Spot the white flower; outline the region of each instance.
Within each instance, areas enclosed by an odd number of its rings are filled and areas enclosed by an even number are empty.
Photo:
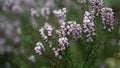
[[[56,31],[56,35],[57,33],[59,37],[67,35],[66,34],[66,29],[67,31],[66,24],[65,22],[64,22],[60,24],[60,28],[57,30]]]
[[[44,31],[46,29],[42,28],[40,29],[39,30],[40,34],[44,41],[45,39],[47,42],[48,38],[45,34]]]
[[[61,50],[65,50],[66,48],[66,46],[67,48],[69,44],[68,39],[67,37],[62,37],[58,39],[58,43],[61,49]]]
[[[28,60],[32,62],[35,62],[35,57],[36,56],[32,55],[28,57]]]
[[[120,39],[118,42],[118,46],[120,47]]]
[[[53,12],[58,19],[59,21],[59,23],[65,22],[66,18],[66,14],[67,12],[66,8],[61,8],[63,9],[55,10]]]
[[[58,59],[62,59],[62,56],[60,55],[59,54]]]
[[[59,53],[58,51],[54,51],[55,57],[58,57]]]
[[[92,8],[97,14],[96,13],[97,17],[99,15],[102,8],[103,8],[104,4],[103,0],[89,0],[90,3]]]
[[[68,21],[67,24],[66,28],[67,26],[67,35],[72,35],[72,37],[76,40],[80,38],[82,38],[82,29],[81,25],[76,23],[76,21]]]
[[[42,55],[42,50],[45,51],[45,49],[42,43],[41,42],[37,42],[35,48],[34,49],[37,54]]]
[[[41,15],[46,19],[48,19],[50,14],[50,8],[46,7],[42,7],[44,8],[41,8]]]
[[[103,27],[103,29],[109,30],[107,31],[111,32],[114,28],[114,13],[112,9],[110,8],[109,8],[105,7],[107,8],[102,8],[101,11],[101,15]]]
[[[38,18],[39,15],[37,11],[33,8],[30,9],[31,16],[37,16]]]
[[[51,25],[47,23],[45,23],[44,27],[47,31],[48,32],[48,36],[52,36],[52,31],[53,29]]]
[[[93,42],[93,40],[92,36],[95,36],[96,35],[95,30],[95,25],[93,21],[94,19],[94,14],[92,12],[88,12],[86,11],[84,15],[83,22],[83,31],[86,36],[87,40],[87,42]]]

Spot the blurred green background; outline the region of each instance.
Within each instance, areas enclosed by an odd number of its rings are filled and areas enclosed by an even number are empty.
[[[52,9],[57,9],[61,8],[66,7],[68,11],[67,15],[67,19],[68,21],[72,20],[76,20],[78,23],[82,24],[82,21],[84,13],[86,9],[86,4],[82,3],[78,3],[77,0],[27,0],[20,2],[19,1],[21,0],[16,0],[13,2],[16,2],[15,5],[18,4],[20,5],[19,9],[12,8],[12,6],[9,6],[12,0],[11,1],[9,0],[8,1],[7,8],[3,6],[5,2],[4,1],[4,0],[0,0],[0,68],[69,68],[71,67],[66,66],[70,64],[66,59],[68,58],[63,58],[62,60],[56,59],[54,60],[58,63],[63,65],[63,67],[56,66],[56,64],[50,59],[43,56],[38,56],[40,55],[35,54],[34,49],[36,42],[40,41],[40,35],[38,31],[40,27],[44,25],[45,21],[45,20],[42,16],[36,17],[33,19],[31,18],[29,9],[33,6],[39,10],[41,7],[45,7],[43,3],[47,3],[46,2],[49,1],[48,3],[52,3],[50,1],[53,1],[55,5],[51,4],[53,5],[49,4]],[[88,61],[85,67],[86,68],[120,68],[120,23],[120,0],[104,0],[105,4],[106,7],[110,7],[114,10],[115,16],[115,28],[111,33],[110,32],[108,37],[107,37],[107,33],[104,31],[100,32],[99,30],[102,30],[102,26],[100,25],[101,19],[98,17],[95,18],[95,22],[97,33],[97,38],[95,38],[95,43],[91,44],[93,45],[91,46],[83,41],[82,42],[80,41],[75,42],[72,40],[71,42],[70,40],[71,46],[68,50],[70,52],[67,52],[70,58],[72,63],[74,64],[73,68],[82,68],[83,65],[85,61],[83,60],[85,59],[89,60]],[[89,49],[94,48],[98,49],[97,48],[97,43],[100,41],[104,42],[106,39],[107,38],[108,38],[107,42],[105,42],[105,44],[98,50],[93,51],[93,53],[91,53],[91,56],[87,58],[85,56],[89,53]],[[54,27],[56,27],[57,23],[57,21],[53,14],[50,14],[50,19],[47,21]],[[33,62],[28,58],[32,55],[36,56],[35,57],[35,62]],[[33,22],[35,23],[30,23]]]

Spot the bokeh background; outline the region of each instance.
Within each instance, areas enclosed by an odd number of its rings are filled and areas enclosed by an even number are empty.
[[[47,59],[46,57],[35,54],[34,49],[36,42],[41,41],[40,36],[38,31],[41,26],[43,26],[46,21],[44,17],[41,15],[37,16],[39,17],[31,16],[31,14],[30,9],[33,8],[37,11],[40,12],[40,9],[47,6],[48,7],[49,7],[51,11],[54,9],[59,9],[65,7],[66,7],[68,11],[67,16],[67,20],[75,20],[79,23],[81,24],[82,22],[84,12],[86,9],[86,4],[83,3],[87,0],[0,0],[0,68],[57,68],[51,60],[52,59]],[[88,59],[95,60],[92,68],[120,68],[120,0],[104,0],[105,4],[106,7],[110,7],[114,10],[115,16],[115,29],[110,33],[109,34],[108,40],[104,46],[104,47],[100,49],[100,51],[92,53],[94,57],[94,53],[98,53],[99,53],[97,57],[95,57],[90,58]],[[70,55],[69,55],[75,68],[82,68],[82,64],[85,62],[81,59],[82,55],[81,51],[83,51],[84,54],[88,52],[86,47],[89,47],[89,45],[87,44],[76,42],[71,41],[71,46],[69,51]],[[58,23],[56,22],[56,18],[53,17],[55,16],[51,13],[48,21],[52,26],[56,26]],[[102,33],[97,33],[99,37],[98,38],[99,40],[104,41],[106,38],[106,33],[104,32],[100,32]],[[99,25],[99,22],[102,21],[98,19],[100,18],[96,18],[95,23],[96,21],[97,30],[101,29],[102,30]],[[58,60],[56,59],[58,63],[65,64],[66,64],[66,62],[62,60]],[[90,68],[89,66],[85,68]],[[98,39],[97,41],[94,42],[98,42]],[[32,56],[32,61],[31,59]]]

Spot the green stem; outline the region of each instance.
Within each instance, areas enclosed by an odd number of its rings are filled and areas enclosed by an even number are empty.
[[[108,32],[106,40],[102,43],[100,42],[98,46],[91,52],[91,56],[92,55],[89,59],[92,59],[92,61],[90,65],[93,65],[96,57],[97,57],[98,53],[97,53],[99,49],[100,47],[101,49],[101,46],[107,43],[109,37],[109,33]],[[96,54],[94,55],[94,57],[92,53]]]
[[[70,57],[67,55],[67,57],[72,67],[73,68],[74,68],[74,66]]]
[[[52,62],[54,62],[59,68],[63,68],[62,65],[55,61],[54,58],[53,58],[49,56],[43,56],[50,60],[52,60]]]
[[[92,47],[91,47],[89,52],[88,53],[86,58],[85,63],[84,63],[82,68],[85,68],[86,64],[89,60],[89,57],[92,51]]]

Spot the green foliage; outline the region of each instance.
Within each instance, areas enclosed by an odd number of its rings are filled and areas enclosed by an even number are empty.
[[[14,50],[12,54],[11,55],[7,54],[9,55],[0,56],[0,67],[4,67],[4,65],[5,61],[9,61],[13,68],[97,68],[97,63],[101,60],[105,63],[108,63],[108,66],[113,62],[117,61],[115,56],[116,56],[117,53],[120,53],[119,49],[117,45],[119,45],[116,43],[115,45],[111,44],[112,39],[119,40],[120,38],[120,33],[119,35],[120,29],[120,11],[119,3],[116,4],[116,2],[111,3],[109,0],[105,0],[106,6],[110,6],[114,8],[112,9],[115,9],[115,28],[113,32],[109,33],[105,31],[102,30],[101,19],[102,18],[96,17],[95,20],[94,20],[96,28],[96,35],[94,43],[87,43],[85,39],[81,40],[75,41],[70,38],[71,39],[70,44],[71,47],[70,47],[65,51],[62,53],[63,57],[64,58],[60,60],[52,57],[52,55],[46,55],[49,51],[50,52],[48,48],[46,53],[45,51],[45,56],[41,56],[34,54],[34,47],[36,43],[36,42],[41,41],[39,33],[37,29],[34,29],[30,23],[30,15],[27,13],[29,12],[24,12],[20,19],[21,23],[22,33],[20,36],[22,39],[20,44],[18,45],[20,46],[13,46]],[[73,7],[75,6],[71,6],[68,10],[67,19],[68,21],[72,20],[76,20],[78,23],[82,24],[82,19],[84,12],[87,8],[83,7],[79,10],[75,8]],[[2,22],[9,19],[12,20],[16,20],[17,18],[18,17],[11,13],[7,15],[3,15],[3,12],[0,12],[0,22]],[[56,18],[55,19],[51,13],[50,18],[50,20],[49,21],[51,25],[53,25],[54,28],[58,26]],[[36,19],[38,23],[39,27],[44,25],[45,20],[41,17],[37,18]],[[31,54],[35,55],[36,59],[36,61],[37,62],[33,63],[28,60],[28,58]],[[19,52],[19,48],[18,47],[24,48],[26,51],[27,52],[23,55],[22,56]],[[63,2],[60,0],[56,0],[57,6],[60,7],[65,7],[59,2]],[[56,35],[55,37],[51,39],[54,43],[54,45],[57,45]],[[111,61],[111,59],[109,60],[109,59],[111,56],[113,60]],[[109,65],[109,61],[110,61],[112,62]],[[46,45],[48,44],[44,43],[46,47]],[[105,62],[104,61],[107,59],[107,61]],[[120,66],[118,67],[115,68],[119,68]],[[112,68],[113,67],[108,67],[110,68]],[[85,5],[84,3],[83,6]],[[119,60],[120,62],[120,59]]]

